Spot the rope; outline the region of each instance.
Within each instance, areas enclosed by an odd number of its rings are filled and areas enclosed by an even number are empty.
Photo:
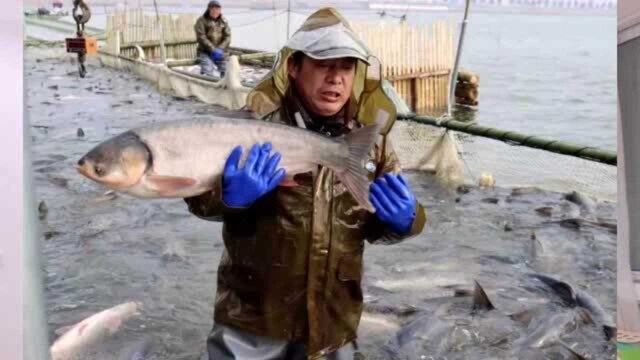
[[[271,19],[288,12],[285,10],[278,13],[273,14],[259,19],[244,23],[240,24],[234,24],[232,27],[232,32],[234,28],[239,28],[263,22]]]
[[[536,136],[521,134],[516,132],[481,126],[471,123],[466,123],[454,120],[438,119],[412,114],[401,114],[397,116],[397,120],[406,120],[444,128],[501,141],[511,145],[525,146],[544,150],[565,155],[582,158],[586,160],[595,161],[614,166],[617,166],[617,156],[615,152],[597,148],[574,144],[569,142],[551,140]]]

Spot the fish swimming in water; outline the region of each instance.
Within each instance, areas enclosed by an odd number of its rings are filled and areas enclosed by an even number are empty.
[[[460,352],[460,357],[454,358],[466,358],[462,351],[473,345],[479,345],[483,343],[496,344],[509,340],[515,332],[514,327],[515,321],[497,311],[487,294],[478,282],[474,282],[474,289],[466,291],[455,291],[455,296],[450,296],[439,299],[429,299],[435,306],[435,310],[422,312],[418,308],[417,312],[418,316],[403,325],[400,329],[382,349],[387,358],[398,359],[417,359],[429,356],[439,359],[447,358],[447,354]]]
[[[142,307],[141,303],[135,302],[127,302],[102,311],[91,316],[72,326],[63,328],[57,332],[64,332],[53,344],[50,348],[51,360],[62,360],[83,359],[82,353],[88,350],[90,346],[95,344],[104,336],[113,334],[121,327],[122,323],[137,314]]]
[[[331,168],[360,205],[374,213],[374,209],[369,200],[369,181],[365,165],[370,150],[378,138],[381,122],[352,130],[348,135],[340,138],[331,138],[306,130],[290,126],[262,121],[224,118],[215,118],[210,120],[193,120],[165,122],[130,130],[100,143],[79,160],[76,167],[81,174],[103,186],[141,198],[184,198],[198,195],[213,189],[222,174],[225,162],[234,147],[241,144],[246,154],[253,144],[271,142],[274,151],[279,152],[282,158],[279,166],[286,171],[287,177],[283,182],[290,182],[295,174],[311,171],[320,165]]]
[[[561,299],[567,306],[574,307],[580,307],[586,309],[594,322],[601,327],[604,337],[608,342],[616,338],[617,328],[612,318],[592,296],[586,292],[563,281],[547,275],[539,274],[530,274],[529,276],[550,287]]]
[[[610,353],[611,347],[608,343],[615,334],[615,326],[605,311],[589,294],[562,281],[540,274],[529,274],[527,284],[534,280],[535,287],[524,286],[530,291],[537,292],[543,289],[545,294],[553,295],[550,300],[557,299],[562,301],[546,301],[541,305],[513,312],[497,308],[477,281],[473,290],[456,288],[453,296],[427,300],[415,307],[415,317],[408,313],[409,321],[402,321],[402,317],[387,315],[388,320],[399,325],[399,329],[387,344],[381,348],[388,358],[399,359],[438,358],[462,359],[473,358],[501,358],[534,360],[541,359],[591,359],[597,354]],[[504,307],[514,309],[513,305]]]

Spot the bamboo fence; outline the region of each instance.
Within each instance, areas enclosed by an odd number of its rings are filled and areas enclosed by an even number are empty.
[[[107,18],[107,48],[115,51],[119,48],[119,54],[128,57],[138,57],[138,50],[135,45],[139,46],[143,49],[145,59],[153,60],[161,57],[160,43],[161,35],[160,26],[162,26],[167,54],[167,58],[176,59],[195,59],[197,45],[193,26],[200,14],[163,14],[157,15],[145,12],[141,9],[130,9],[130,10],[109,14]],[[112,47],[118,42],[118,48]]]
[[[450,23],[440,21],[430,24],[410,25],[405,22],[399,23],[352,23],[352,28],[380,60],[383,65],[383,76],[390,81],[396,90],[413,110],[419,113],[428,112],[445,108],[447,104],[449,91],[448,83],[454,60],[454,48],[453,29]]]
[[[383,76],[389,81],[407,104],[417,113],[431,113],[446,108],[449,94],[449,79],[454,60],[454,32],[451,23],[439,21],[431,24],[411,25],[405,23],[352,23],[352,28],[380,60],[383,65]],[[146,13],[140,9],[131,9],[126,11],[109,14],[107,21],[107,49],[126,57],[137,58],[143,55],[146,60],[156,61],[161,57],[160,42],[160,26],[163,26],[165,47],[168,59],[195,59],[197,46],[193,27],[200,14],[160,14],[158,18],[154,13]]]

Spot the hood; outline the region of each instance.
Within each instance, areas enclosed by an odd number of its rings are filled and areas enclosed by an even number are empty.
[[[308,17],[301,27],[292,36],[285,45],[276,55],[273,68],[250,93],[247,98],[247,107],[252,110],[257,117],[262,117],[280,108],[289,85],[287,69],[288,58],[296,51],[301,51],[311,58],[320,59],[326,59],[346,57],[352,57],[357,59],[353,89],[350,101],[356,106],[351,106],[349,116],[355,119],[363,125],[368,125],[377,122],[385,123],[380,134],[388,134],[396,118],[396,107],[382,85],[382,68],[379,61],[356,35],[346,20],[334,8],[328,7],[320,9]]]

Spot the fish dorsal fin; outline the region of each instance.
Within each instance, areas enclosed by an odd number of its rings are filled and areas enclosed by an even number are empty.
[[[75,325],[75,324],[73,325],[69,325],[61,327],[55,330],[54,333],[59,336],[61,336],[63,335],[72,329]]]
[[[577,305],[576,291],[573,287],[565,282],[556,279],[549,276],[544,275],[540,274],[533,274],[532,276],[548,286],[552,289],[555,294],[559,296],[566,306],[570,306],[572,307]]]
[[[581,321],[585,324],[595,324],[595,323],[591,314],[587,309],[583,308],[578,308],[578,314]]]
[[[474,280],[475,286],[473,296],[473,311],[483,310],[487,310],[487,311],[495,309],[495,308],[491,302],[483,288],[482,288],[478,282]]]
[[[615,341],[617,336],[617,327],[612,325],[603,325],[603,330],[605,334],[606,339],[609,341]]]
[[[535,310],[531,309],[528,309],[523,311],[509,315],[509,317],[513,320],[521,323],[526,326],[528,326],[533,318],[534,314],[535,314]]]

